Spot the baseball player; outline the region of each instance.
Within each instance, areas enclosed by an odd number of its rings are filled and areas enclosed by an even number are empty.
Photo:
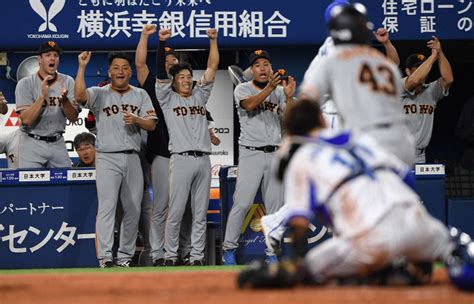
[[[99,204],[96,224],[97,242],[97,256],[101,268],[113,267],[112,251],[115,214],[119,194],[124,213],[120,231],[120,242],[117,257],[117,265],[123,267],[129,267],[134,254],[144,185],[143,174],[138,153],[141,147],[141,129],[149,131],[154,130],[157,118],[150,99],[145,91],[130,85],[129,81],[132,74],[131,60],[126,53],[109,53],[109,68],[108,73],[111,80],[111,84],[101,87],[86,88],[84,76],[86,67],[91,57],[91,52],[83,52],[78,56],[79,66],[75,86],[75,92],[76,100],[85,105],[95,114],[97,128],[96,147],[97,152],[96,167],[97,176],[96,180],[98,199]]]
[[[7,161],[8,169],[18,169],[18,158],[17,160],[19,139],[21,131],[17,129],[9,132],[4,132],[0,133],[0,153],[5,153]]]
[[[371,135],[386,149],[397,156],[409,166],[413,166],[415,153],[414,139],[409,130],[407,120],[401,112],[399,106],[399,100],[401,84],[398,68],[378,51],[368,45],[370,34],[365,8],[361,3],[344,5],[332,10],[328,27],[335,46],[334,51],[322,59],[315,72],[307,72],[300,89],[301,96],[320,101],[328,94],[332,97],[346,128],[353,130],[360,130]]]
[[[277,251],[285,232],[285,227],[281,224],[286,215],[286,207],[284,206],[274,213],[265,215],[261,219],[261,223],[263,231],[266,236],[266,240],[267,247]],[[325,94],[320,101],[322,113],[328,128],[332,130],[337,130],[342,129],[343,122],[340,116],[336,105],[329,95]],[[319,73],[318,69],[322,61],[322,59],[333,53],[336,50],[333,37],[329,36],[319,50],[317,55],[312,61],[304,76],[305,79],[311,79],[315,75]],[[378,42],[384,46],[387,58],[395,64],[398,65],[400,61],[397,51],[391,42],[387,31],[383,28],[378,28],[373,34]],[[347,0],[338,0],[331,3],[327,8],[324,15],[327,24],[329,24],[331,17],[331,12],[349,4]]]
[[[219,61],[219,55],[217,43],[217,30],[209,29],[207,33],[210,40],[209,60],[203,76],[193,88],[192,71],[190,64],[175,64],[170,68],[169,73],[173,78],[169,79],[166,71],[164,57],[158,61],[156,95],[164,114],[170,137],[169,148],[171,155],[169,167],[169,181],[170,197],[166,222],[165,253],[164,257],[166,267],[176,265],[179,233],[183,215],[189,194],[191,195],[192,222],[190,263],[197,266],[204,264],[204,253],[206,233],[206,219],[209,202],[209,193],[211,178],[211,169],[209,155],[211,151],[211,143],[207,123],[205,107],[211,92]],[[164,43],[171,35],[171,31],[167,29],[160,29],[159,36],[160,42],[158,52],[159,56],[165,54]]]
[[[155,89],[156,77],[154,73],[150,70],[146,63],[148,48],[148,38],[156,32],[156,25],[145,25],[142,32],[136,51],[135,63],[137,68],[137,78],[140,85],[149,95],[151,99],[159,120],[154,131],[148,133],[148,138],[146,155],[151,165],[152,184],[154,193],[150,240],[152,248],[151,256],[154,266],[164,266],[164,235],[166,216],[168,208],[169,194],[169,165],[170,153],[168,149],[169,141],[169,136],[163,112],[156,97]],[[189,264],[189,257],[191,242],[190,237],[192,220],[191,209],[188,202],[184,215],[180,232],[177,264]],[[177,55],[172,49],[165,47],[165,67],[167,74],[172,66],[179,63]],[[207,119],[209,123],[209,130],[212,144],[218,145],[220,141],[213,131],[213,120],[209,112],[206,110]],[[162,59],[162,54],[157,53],[157,61]]]
[[[0,91],[0,114],[4,114],[3,115],[7,114],[8,110],[8,106],[7,101],[4,96],[3,94],[4,93]]]
[[[38,52],[39,71],[35,74],[20,80],[16,87],[16,110],[21,121],[20,129],[21,129],[18,159],[18,168],[71,167],[71,162],[65,144],[63,136],[67,119],[72,122],[76,122],[80,108],[74,99],[74,80],[70,76],[57,72],[60,56],[62,49],[53,41],[49,41],[40,45]]]
[[[344,130],[336,133],[323,130],[324,124],[319,107],[315,102],[304,100],[289,107],[285,113],[284,124],[289,136],[288,147],[292,154],[283,166],[279,166],[285,185],[285,200],[289,210],[286,221],[293,239],[293,252],[291,256],[282,260],[278,266],[261,266],[244,271],[239,278],[239,285],[257,287],[289,287],[301,279],[322,284],[333,278],[365,278],[387,267],[403,257],[418,270],[409,274],[407,283],[428,283],[432,261],[438,260],[447,261],[453,254],[462,257],[468,250],[465,238],[462,253],[453,251],[457,247],[446,227],[427,212],[414,190],[410,187],[413,173],[403,162],[380,147],[370,136]],[[324,220],[332,229],[336,237],[327,240],[306,253],[306,230],[314,214]]]
[[[239,141],[239,153],[238,174],[234,198],[234,202],[229,215],[223,245],[224,250],[222,259],[224,265],[236,265],[235,252],[237,248],[242,224],[260,186],[267,213],[272,213],[278,210],[283,204],[282,189],[281,185],[276,182],[271,173],[271,165],[274,154],[277,150],[281,139],[281,114],[288,102],[292,102],[296,84],[294,79],[290,76],[288,80],[282,81],[278,73],[273,73],[269,52],[262,50],[256,50],[250,54],[250,65],[254,80],[239,84],[235,89],[234,96],[238,112],[241,129]],[[274,261],[275,257],[267,252],[268,263]]]
[[[403,79],[404,89],[402,95],[403,114],[409,119],[411,132],[415,135],[416,145],[416,163],[425,163],[426,159],[425,154],[425,149],[428,145],[431,139],[433,127],[434,114],[438,101],[449,95],[449,89],[454,81],[453,74],[450,64],[443,52],[441,46],[439,39],[434,36],[427,44],[431,50],[431,54],[425,61],[425,56],[421,54],[412,54],[406,60],[405,67],[405,71],[408,76]],[[425,85],[425,81],[433,65],[437,60],[441,77]]]

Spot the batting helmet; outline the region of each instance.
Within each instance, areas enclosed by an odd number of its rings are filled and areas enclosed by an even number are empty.
[[[372,30],[373,26],[368,20],[366,7],[358,2],[353,4],[341,5],[336,6],[331,10],[330,15],[331,17],[328,24],[328,28],[331,36],[333,39],[335,44],[351,43],[356,44],[370,44],[370,30]]]
[[[324,16],[326,23],[328,24],[331,18],[331,13],[334,8],[338,6],[350,4],[348,0],[334,0],[333,2],[328,5],[325,11]]]

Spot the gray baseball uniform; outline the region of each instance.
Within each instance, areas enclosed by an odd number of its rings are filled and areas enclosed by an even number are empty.
[[[209,201],[209,192],[211,180],[211,169],[209,155],[211,151],[211,145],[205,107],[210,95],[213,85],[202,78],[193,89],[191,97],[185,98],[172,90],[172,80],[158,80],[156,88],[156,95],[164,114],[170,137],[169,148],[171,153],[169,173],[170,197],[166,224],[165,251],[165,259],[176,261],[179,242],[179,232],[189,193],[191,193],[191,207],[193,216],[191,238],[191,251],[190,256],[191,264],[195,261],[203,261],[206,235],[206,220]]]
[[[319,99],[326,94],[330,94],[343,120],[345,128],[362,130],[372,136],[386,149],[397,156],[409,166],[413,165],[415,152],[414,139],[408,127],[408,123],[400,110],[399,97],[401,93],[401,77],[397,67],[383,56],[379,51],[368,46],[358,45],[338,45],[332,54],[322,59],[317,68],[317,72],[306,73],[301,89],[301,93],[312,98]]]
[[[278,86],[254,111],[247,111],[239,105],[241,101],[258,94],[261,90],[253,84],[252,80],[238,85],[235,89],[234,96],[238,113],[241,129],[239,141],[239,153],[238,174],[234,196],[234,203],[229,215],[223,245],[225,250],[231,250],[237,248],[242,224],[260,186],[262,197],[265,204],[267,213],[272,213],[278,210],[283,204],[283,188],[276,180],[271,171],[271,166],[274,154],[281,140],[281,115],[286,105],[286,97],[282,87]]]
[[[101,263],[112,260],[113,234],[117,201],[120,196],[124,212],[120,232],[120,242],[117,257],[117,263],[120,264],[131,260],[134,255],[143,191],[143,173],[138,154],[141,147],[141,132],[139,127],[135,125],[125,125],[123,118],[122,110],[127,111],[146,119],[156,119],[155,112],[148,94],[143,90],[132,86],[125,92],[119,92],[112,89],[110,85],[102,87],[87,88],[88,98],[86,106],[90,108],[96,117],[97,131],[96,143],[97,157],[96,164],[97,176],[96,181],[99,205],[96,223],[97,241],[97,255]]]
[[[156,97],[156,91],[155,87],[156,81],[156,77],[153,73],[149,72],[142,87],[149,95],[159,120],[154,131],[148,133],[146,156],[151,163],[151,179],[153,190],[153,205],[151,217],[150,230],[151,260],[156,261],[164,258],[165,223],[168,209],[169,195],[169,172],[170,154],[168,149],[169,143],[169,135],[163,113]],[[190,204],[187,204],[181,227],[178,253],[178,257],[182,258],[190,253],[191,248],[191,225],[192,217]]]
[[[44,102],[42,112],[36,122],[30,126],[21,124],[20,128],[22,132],[20,139],[18,162],[18,168],[65,167],[71,167],[71,161],[68,154],[62,134],[65,132],[66,118],[60,101],[61,97],[61,87],[64,86],[68,91],[68,99],[76,108],[79,113],[80,107],[74,100],[74,80],[68,75],[57,73],[49,86],[49,90]],[[42,78],[38,73],[21,79],[17,85],[15,93],[16,99],[16,111],[19,113],[31,106],[40,95],[42,82]]]
[[[401,97],[403,108],[403,112],[409,120],[410,124],[409,125],[411,132],[415,136],[416,148],[416,163],[425,163],[425,149],[428,145],[431,139],[434,119],[434,114],[437,102],[449,94],[449,90],[444,90],[441,83],[441,78],[428,84],[423,84],[423,90],[418,94],[416,93],[416,89],[410,92],[405,87]],[[406,78],[402,80],[404,85]]]
[[[7,133],[0,133],[0,153],[5,153],[6,155],[9,170],[10,169],[18,169],[18,158],[17,160],[18,152],[18,147],[19,139],[21,131],[18,129]]]

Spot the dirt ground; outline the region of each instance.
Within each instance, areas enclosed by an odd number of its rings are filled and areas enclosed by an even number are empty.
[[[48,274],[25,274],[0,276],[0,304],[41,303],[82,303],[111,303],[115,304],[124,303],[155,303],[249,303],[270,304],[289,303],[343,303],[347,304],[356,303],[394,303],[398,304],[409,303],[451,303],[455,304],[474,303],[474,293],[467,293],[456,290],[451,285],[444,270],[436,270],[432,285],[420,287],[389,288],[385,287],[345,287],[336,286],[314,287],[302,287],[286,290],[267,290],[263,291],[245,290],[240,290],[236,287],[235,280],[237,272],[233,271],[149,272],[139,273],[135,272],[117,273]]]

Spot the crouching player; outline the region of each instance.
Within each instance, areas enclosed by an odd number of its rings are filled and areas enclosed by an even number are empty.
[[[324,124],[318,104],[311,101],[300,101],[286,109],[284,123],[288,136],[281,150],[290,153],[280,159],[279,174],[284,177],[285,189],[286,225],[292,237],[292,252],[275,265],[254,264],[239,274],[238,283],[240,287],[266,288],[275,287],[290,287],[302,281],[323,284],[334,279],[358,279],[386,283],[395,272],[392,265],[401,260],[408,261],[403,268],[408,284],[427,283],[430,278],[432,261],[447,261],[451,278],[456,285],[463,288],[474,288],[473,244],[468,236],[454,229],[449,230],[439,221],[430,215],[420,203],[420,199],[409,185],[413,185],[414,177],[410,170],[397,158],[385,152],[370,137],[346,131],[334,133],[323,129]],[[306,231],[311,219],[315,215],[319,217],[333,230],[335,236],[306,252]]]

